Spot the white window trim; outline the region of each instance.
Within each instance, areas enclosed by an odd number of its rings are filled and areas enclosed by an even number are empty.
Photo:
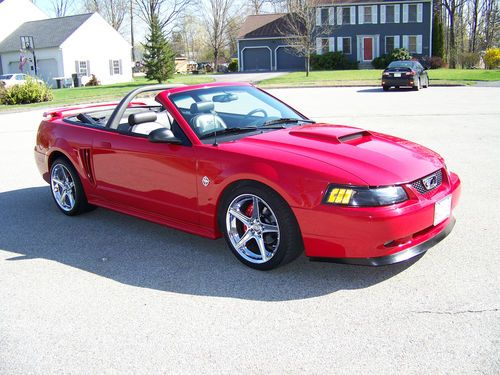
[[[391,24],[400,23],[400,4],[384,4],[386,5],[381,5],[380,12],[380,23],[383,24]],[[394,20],[391,22],[387,21],[386,12],[387,14],[387,8],[389,7],[393,7],[394,11]]]
[[[340,52],[341,52],[347,55],[352,55],[353,51],[352,44],[352,38],[350,37],[337,37],[337,51]],[[350,51],[349,53],[344,52],[343,47],[343,40],[345,39],[349,39]]]
[[[403,35],[403,48],[407,49],[409,53],[420,54],[422,54],[422,48],[423,50],[422,41],[422,36],[421,34],[419,35]],[[410,49],[409,38],[411,37],[415,37],[416,39],[416,51],[411,51]]]
[[[387,54],[390,52],[387,49],[387,38],[390,37],[394,38],[394,49],[400,48],[400,36],[398,35],[386,35],[384,39],[384,53]]]
[[[328,24],[331,25],[335,25],[335,19],[334,21],[335,13],[335,8],[333,7],[329,7],[329,15]]]

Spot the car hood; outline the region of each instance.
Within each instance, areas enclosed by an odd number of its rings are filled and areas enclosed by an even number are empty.
[[[269,132],[241,139],[237,142],[253,143],[266,149],[291,153],[312,159],[317,160],[344,170],[356,176],[366,182],[370,186],[392,185],[411,182],[432,173],[443,167],[443,160],[438,154],[422,146],[403,139],[352,127],[324,124],[311,124],[292,128]]]

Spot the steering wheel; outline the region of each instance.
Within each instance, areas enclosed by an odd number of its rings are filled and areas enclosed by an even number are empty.
[[[245,115],[245,118],[252,116],[257,113],[262,113],[264,116],[264,118],[267,118],[268,116],[267,112],[263,109],[261,108],[256,108]]]

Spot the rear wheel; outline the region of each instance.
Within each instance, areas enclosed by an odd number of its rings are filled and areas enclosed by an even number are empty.
[[[88,203],[78,174],[70,162],[63,158],[60,158],[55,160],[51,167],[50,182],[52,195],[59,209],[65,214],[69,216],[75,216],[94,207],[88,204]]]
[[[388,86],[384,85],[383,87],[382,85],[383,91],[388,91],[390,87],[391,86]]]
[[[421,81],[419,77],[417,84],[413,87],[413,90],[418,91],[420,90],[421,86]]]
[[[250,267],[260,270],[269,270],[294,260],[303,250],[303,244],[299,228],[294,215],[287,203],[277,193],[265,187],[256,185],[248,185],[237,188],[224,197],[219,214],[219,224],[228,245],[232,252],[241,262]]]

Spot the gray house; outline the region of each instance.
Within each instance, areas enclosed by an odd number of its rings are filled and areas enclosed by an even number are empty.
[[[317,54],[336,51],[340,51],[347,55],[350,60],[368,64],[376,57],[390,52],[396,48],[406,48],[414,57],[431,56],[432,14],[432,0],[322,0],[316,10],[316,27],[315,38]],[[249,16],[240,31],[238,42],[239,71],[278,70],[304,70],[304,59],[292,55],[291,50],[283,26],[285,14],[269,14],[271,15]]]

